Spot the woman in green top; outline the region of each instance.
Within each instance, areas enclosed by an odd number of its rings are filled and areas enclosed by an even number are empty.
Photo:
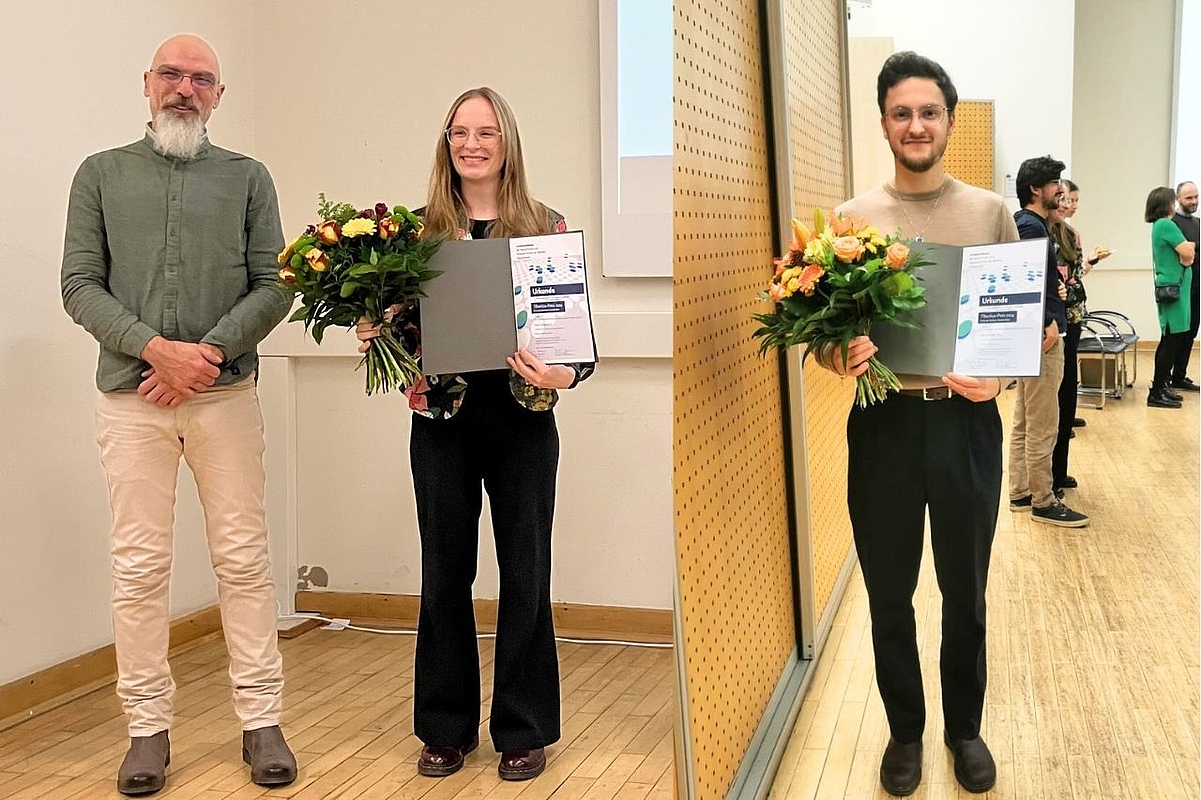
[[[1194,244],[1186,240],[1182,232],[1170,219],[1174,209],[1175,193],[1170,187],[1159,187],[1151,191],[1146,202],[1145,221],[1152,224],[1151,236],[1155,286],[1179,285],[1179,297],[1175,302],[1158,303],[1158,314],[1161,330],[1161,337],[1155,353],[1155,371],[1147,403],[1151,407],[1178,408],[1182,405],[1179,395],[1174,393],[1168,385],[1173,364],[1188,335],[1191,311],[1189,301],[1193,270],[1187,268],[1192,266],[1196,254]]]

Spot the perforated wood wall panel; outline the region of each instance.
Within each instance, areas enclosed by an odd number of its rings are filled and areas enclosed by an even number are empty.
[[[795,643],[784,464],[780,371],[775,357],[760,358],[754,340],[756,295],[772,275],[772,227],[764,86],[761,78],[760,21],[755,0],[675,0],[675,77],[674,100],[674,425],[675,514],[685,666],[694,777],[698,798],[725,797]]]
[[[843,85],[843,30],[845,7],[843,0],[797,0],[785,3],[783,18],[789,116],[789,146],[794,217],[811,218],[814,206],[832,209],[850,195],[844,144],[849,134],[845,125]],[[847,459],[845,424],[852,393],[848,384],[813,363],[806,363],[804,374],[805,413],[804,418],[807,452],[806,474],[809,487],[810,531],[813,565],[814,619],[820,621],[829,606],[836,580],[853,544],[845,497]]]
[[[950,138],[944,158],[944,164],[948,172],[966,183],[996,192],[994,165],[994,105],[992,101],[960,100],[956,107],[954,132]]]

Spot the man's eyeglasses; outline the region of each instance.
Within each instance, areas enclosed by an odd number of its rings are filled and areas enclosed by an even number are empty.
[[[931,124],[939,122],[943,119],[948,110],[945,105],[929,104],[917,109],[901,106],[897,106],[887,110],[886,117],[890,123],[900,126],[910,124],[916,114],[922,123]]]
[[[216,79],[213,75],[205,73],[184,73],[168,67],[161,67],[150,70],[171,85],[179,85],[184,78],[188,78],[195,89],[210,89],[216,85]]]
[[[483,128],[473,131],[463,127],[453,126],[445,130],[446,139],[450,145],[457,146],[465,146],[472,134],[480,146],[489,146],[500,140],[501,132],[495,128]]]

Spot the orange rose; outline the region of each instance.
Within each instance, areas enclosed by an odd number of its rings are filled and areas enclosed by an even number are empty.
[[[825,273],[824,268],[816,264],[808,264],[802,271],[799,280],[799,289],[807,296],[811,296],[815,290],[818,282]]]
[[[317,237],[323,243],[329,245],[336,244],[341,237],[341,230],[339,225],[336,221],[328,220],[321,223],[317,229]]]
[[[779,302],[787,296],[787,292],[784,286],[778,283],[773,283],[769,289],[769,296],[773,302]]]
[[[327,255],[316,247],[308,251],[304,256],[313,270],[317,272],[324,272],[329,266],[329,259]]]
[[[285,283],[295,283],[296,278],[294,270],[290,267],[285,267],[279,270],[278,276],[281,281]]]
[[[895,270],[902,269],[908,261],[909,255],[909,249],[905,244],[897,242],[889,246],[886,252],[885,262],[890,268]]]
[[[862,242],[855,236],[841,236],[833,240],[832,246],[835,256],[841,261],[845,263],[850,263],[862,256],[864,249]]]
[[[385,216],[378,221],[378,235],[385,240],[392,238],[400,231],[400,222],[389,216]]]

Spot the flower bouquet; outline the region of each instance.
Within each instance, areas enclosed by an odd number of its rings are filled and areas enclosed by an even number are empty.
[[[845,361],[851,338],[868,334],[873,322],[886,321],[906,327],[918,327],[902,315],[925,305],[924,289],[918,286],[912,271],[931,263],[894,236],[884,236],[864,219],[827,215],[817,208],[812,232],[794,218],[792,224],[794,238],[785,257],[775,260],[775,272],[767,289],[758,298],[774,304],[774,311],[754,315],[762,325],[753,335],[760,338],[761,354],[771,348],[784,349],[799,344],[806,345],[803,358],[815,351],[821,357],[827,347],[838,346]],[[857,402],[862,407],[884,400],[889,390],[900,390],[900,382],[889,368],[872,355],[866,371],[857,378]]]
[[[366,366],[366,394],[409,387],[421,378],[415,343],[401,340],[392,324],[395,309],[409,307],[425,294],[421,285],[440,273],[425,266],[441,243],[441,239],[421,239],[422,223],[416,215],[400,205],[390,209],[382,203],[361,211],[348,204],[330,202],[320,193],[318,211],[321,221],[309,227],[279,254],[279,282],[283,292],[300,297],[300,305],[288,321],[302,321],[318,345],[329,325],[351,328],[364,318],[382,327],[358,366]]]

